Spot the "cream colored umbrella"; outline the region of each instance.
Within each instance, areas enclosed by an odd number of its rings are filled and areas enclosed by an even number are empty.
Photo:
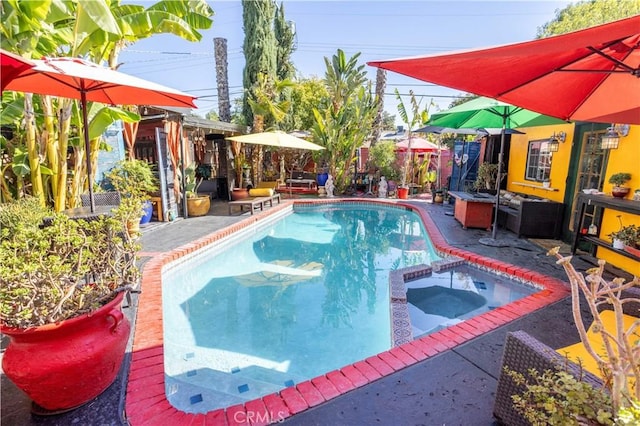
[[[266,132],[256,133],[238,136],[227,137],[226,139],[238,142],[252,144],[273,146],[278,147],[317,151],[325,149],[325,148],[321,146],[297,137],[293,136],[281,131],[272,131],[270,132]]]

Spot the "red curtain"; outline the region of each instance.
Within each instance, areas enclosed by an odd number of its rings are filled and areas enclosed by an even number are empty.
[[[174,175],[174,189],[176,200],[180,200],[180,184],[181,180],[180,177],[181,171],[179,167],[181,155],[180,150],[180,139],[182,136],[180,123],[175,121],[165,121],[165,131],[167,134],[167,142],[171,160],[175,172]]]

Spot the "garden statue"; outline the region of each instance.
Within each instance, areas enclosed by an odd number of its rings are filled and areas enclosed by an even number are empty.
[[[325,186],[326,196],[329,197],[334,197],[333,190],[334,192],[334,186],[333,179],[331,174],[329,174],[326,183],[325,181]]]
[[[385,176],[381,176],[380,181],[378,187],[378,192],[379,198],[386,198],[387,196],[388,183],[387,182]]]

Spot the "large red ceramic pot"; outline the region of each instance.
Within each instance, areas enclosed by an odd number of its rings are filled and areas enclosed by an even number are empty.
[[[21,329],[1,327],[1,332],[9,336],[10,342],[3,357],[2,367],[7,377],[21,389],[38,405],[44,409],[59,412],[75,408],[91,400],[103,392],[115,379],[123,360],[130,331],[130,323],[121,311],[122,292],[114,300],[94,312],[59,322],[29,329]]]
[[[399,200],[400,199],[408,199],[408,196],[409,188],[403,187],[398,187],[397,191]]]

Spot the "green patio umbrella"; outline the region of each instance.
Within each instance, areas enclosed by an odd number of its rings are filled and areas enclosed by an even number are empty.
[[[501,139],[498,163],[498,171],[496,187],[497,191],[492,232],[492,237],[495,241],[497,230],[497,221],[500,195],[499,186],[502,175],[502,166],[504,150],[504,140],[507,129],[558,124],[565,124],[566,122],[560,119],[544,115],[493,99],[484,97],[479,97],[445,111],[433,114],[429,123],[431,125],[452,128],[501,128]]]

